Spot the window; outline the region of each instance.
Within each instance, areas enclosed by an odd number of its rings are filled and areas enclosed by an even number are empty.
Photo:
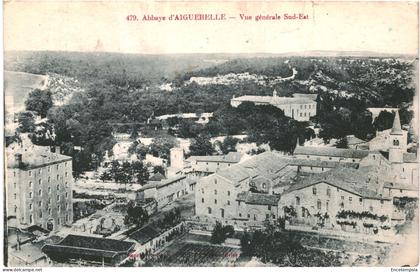
[[[14,188],[16,188],[16,183],[14,183]]]
[[[58,191],[60,188],[59,184],[58,183],[56,187]]]
[[[300,205],[300,198],[298,197],[296,197],[296,204],[297,206]]]
[[[67,167],[67,162],[65,162],[65,167]]]
[[[39,185],[43,184],[42,183],[41,179],[39,179],[38,182]]]
[[[38,207],[42,207],[42,201],[39,201],[38,205],[40,206]]]
[[[327,188],[327,192],[326,193],[329,198],[331,195],[331,189],[329,188]]]
[[[310,158],[309,154],[308,156],[307,154],[307,158]]]
[[[398,146],[399,144],[399,140],[395,139],[394,138],[393,143],[394,146]]]
[[[51,215],[51,208],[49,208],[48,211],[49,215]]]
[[[42,172],[42,168],[40,168],[38,172],[40,175]]]
[[[61,212],[61,205],[58,205],[58,212]]]
[[[39,214],[39,218],[42,219],[42,211],[40,211]]]
[[[214,184],[217,184],[217,179],[214,179]]]
[[[31,214],[29,218],[30,224],[34,223],[33,222],[33,216]]]
[[[209,207],[208,208],[208,214],[211,214],[212,213],[212,209]]]
[[[14,212],[17,213],[17,206],[14,206]]]
[[[48,187],[48,192],[50,195],[51,191],[51,187]]]
[[[214,194],[217,195],[217,190],[214,190]]]
[[[59,164],[56,165],[56,170],[60,169],[59,168]]]
[[[272,211],[271,210],[271,205],[268,205],[268,210]]]
[[[373,207],[371,205],[369,208],[370,212],[373,212]]]
[[[269,214],[266,214],[266,219],[269,219]]]
[[[66,199],[68,196],[68,192],[66,192],[65,195]]]
[[[273,213],[272,217],[274,220],[276,218],[274,214]]]
[[[227,191],[227,195],[230,196],[230,191]]]
[[[307,109],[307,105],[305,103],[304,108],[305,109]]]
[[[65,173],[65,177],[68,177],[68,173],[66,171]]]
[[[264,182],[262,185],[263,190],[264,189],[266,188],[266,184]]]
[[[317,190],[316,187],[313,187],[312,189],[313,195],[316,195],[317,194]]]
[[[50,183],[50,177],[48,177],[48,183]]]
[[[228,199],[227,204],[228,205],[230,205],[230,201]]]
[[[363,200],[362,198],[359,198],[359,203],[362,204]]]
[[[201,189],[202,194],[204,194],[204,188]]]
[[[39,196],[43,195],[42,194],[42,190],[40,188],[38,192]]]
[[[247,214],[247,217],[250,218],[250,214]]]
[[[318,200],[317,203],[317,209],[320,210],[321,208],[321,200]]]
[[[29,204],[29,210],[32,210],[33,205],[31,204]]]
[[[29,192],[29,198],[32,198],[32,192]]]
[[[239,217],[242,217],[242,215],[243,214],[239,213]]]
[[[49,166],[48,165],[47,171],[50,172],[51,171],[51,167]]]
[[[216,200],[215,198],[214,203],[217,204],[217,199]]]
[[[332,160],[331,156],[330,158],[329,156],[329,160]]]
[[[355,159],[353,159],[352,162],[355,162]]]
[[[32,182],[30,181],[29,183],[29,187],[32,188],[33,186]]]
[[[344,196],[341,196],[341,199],[344,200]]]
[[[302,117],[302,112],[300,112],[300,117]]]
[[[328,212],[329,208],[329,201],[326,201],[326,209]]]
[[[253,219],[255,222],[257,219],[257,218],[256,214],[254,214]]]
[[[32,176],[32,171],[29,171],[28,174],[30,176]]]
[[[57,200],[58,202],[60,200],[60,196],[58,194],[56,198]]]
[[[17,195],[18,194],[14,193],[14,199],[17,199]]]
[[[59,175],[57,175],[57,182],[59,179]]]
[[[349,202],[352,202],[352,197],[349,197]]]

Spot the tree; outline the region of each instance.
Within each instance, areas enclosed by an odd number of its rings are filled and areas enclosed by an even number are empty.
[[[223,154],[227,154],[230,152],[236,151],[236,145],[239,141],[239,139],[235,138],[231,137],[233,136],[227,136],[223,141],[220,147]]]
[[[214,150],[209,138],[203,135],[199,135],[199,136],[193,139],[191,144],[190,147],[190,155],[202,156],[207,155],[211,155],[214,151]]]
[[[348,146],[348,142],[347,137],[342,137],[344,138],[339,139],[336,144],[336,147],[339,148],[345,148],[345,149],[349,148]]]
[[[153,167],[153,173],[155,174],[159,173],[163,175],[163,176],[165,175],[165,171],[164,167],[160,165],[157,165]]]
[[[381,111],[379,114],[375,119],[373,125],[377,131],[381,131],[392,128],[394,117],[395,116],[393,113],[383,110],[385,111]]]
[[[20,132],[25,133],[30,133],[34,131],[35,129],[35,124],[34,115],[33,113],[29,111],[25,111],[18,114],[18,118],[19,128]]]
[[[131,172],[135,181],[140,184],[145,185],[149,177],[149,173],[147,169],[147,167],[145,167],[141,161],[133,161],[131,165]]]
[[[218,221],[217,221],[215,226],[213,229],[211,238],[211,242],[215,244],[219,244],[223,243],[226,239],[227,238],[233,236],[234,232],[234,230],[233,226],[230,225],[224,226]]]
[[[37,89],[36,89],[31,92],[30,92],[28,97],[26,101],[25,102],[26,110],[34,111],[38,113],[41,117],[41,118],[45,118],[47,115],[48,110],[53,106],[52,100],[52,96],[51,91],[48,90],[44,91]]]
[[[138,206],[136,206],[133,202],[129,202],[127,205],[127,214],[124,219],[124,223],[127,225],[131,224],[135,224],[138,227],[140,227],[147,223],[149,216],[147,212],[142,207]]]

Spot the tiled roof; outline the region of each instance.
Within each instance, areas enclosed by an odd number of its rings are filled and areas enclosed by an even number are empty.
[[[151,189],[154,188],[158,189],[162,187],[166,186],[179,181],[186,178],[187,177],[183,175],[179,175],[169,179],[164,179],[160,181],[154,181],[150,183],[147,184],[138,190],[139,191],[143,191],[147,189]]]
[[[290,161],[290,165],[302,166],[315,167],[335,168],[341,165],[343,166],[357,168],[359,164],[358,163],[346,162],[332,161],[328,161],[309,159],[294,159]]]
[[[7,168],[13,168],[30,169],[43,166],[50,164],[62,162],[66,161],[70,161],[73,159],[69,156],[64,155],[57,153],[51,152],[49,147],[45,146],[39,146],[28,143],[25,141],[21,143],[14,143],[8,146],[6,150],[7,158]],[[15,158],[17,154],[22,154],[22,164],[19,166]]]
[[[225,168],[218,171],[216,174],[237,183],[238,183],[248,178],[253,178],[259,176],[263,176],[270,179],[274,178],[279,174],[277,173],[288,165],[288,161],[286,157],[280,155],[274,152],[268,151],[252,157],[240,163],[232,165],[231,167]]]
[[[125,253],[130,251],[134,247],[134,243],[124,241],[94,237],[86,236],[72,235],[68,235],[58,244],[52,245],[46,245],[41,249],[45,254],[58,252],[66,254],[67,253],[85,255],[94,256],[109,257],[113,257],[120,253]]]
[[[417,157],[415,153],[404,153],[403,156],[403,162],[406,163],[417,163]]]
[[[246,96],[237,97],[232,99],[232,101],[252,102],[257,103],[262,103],[278,105],[291,104],[304,104],[315,103],[312,99],[304,97],[282,97],[264,96],[260,96],[244,95]]]
[[[203,156],[192,156],[187,159],[187,161],[191,161],[208,162],[223,162],[230,163],[228,162],[235,163],[239,162],[241,158],[241,154],[238,152],[231,152],[225,155]]]
[[[129,237],[134,240],[140,243],[140,244],[144,244],[158,236],[159,236],[160,233],[159,230],[157,230],[148,225],[130,234]]]
[[[379,171],[377,166],[367,166],[356,170],[356,169],[341,166],[329,171],[317,174],[313,174],[303,178],[292,185],[284,192],[287,193],[298,190],[320,183],[325,183],[349,192],[366,198],[381,199],[386,199],[371,189],[373,188],[368,186],[373,184],[372,176],[375,175],[379,178],[381,178],[381,172]],[[378,183],[378,190],[380,185]],[[371,183],[369,177],[372,181]]]
[[[346,136],[346,137],[348,145],[352,145],[361,144],[367,143],[367,142],[358,138],[353,135],[350,135]]]
[[[394,182],[385,182],[384,184],[384,188],[399,189],[406,190],[417,191],[420,189],[417,187],[413,184],[400,183]]]
[[[369,153],[369,151],[365,150],[359,150],[349,149],[330,147],[319,147],[301,146],[297,146],[295,150],[294,151],[294,155],[306,155],[329,156],[333,157],[354,158],[358,158],[360,159],[366,157]]]
[[[280,197],[279,195],[268,194],[262,193],[255,193],[248,191],[246,192],[242,192],[237,195],[237,200],[239,201],[243,201],[248,204],[261,205],[266,205],[277,206],[279,201]]]

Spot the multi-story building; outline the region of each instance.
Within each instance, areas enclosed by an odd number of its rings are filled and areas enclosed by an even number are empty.
[[[384,195],[383,188],[387,176],[376,166],[368,166],[357,169],[342,167],[338,167],[328,172],[308,176],[299,180],[287,189],[281,196],[279,206],[282,216],[286,217],[289,216],[292,223],[343,229],[347,231],[357,231],[366,232],[383,229],[389,229],[391,224],[393,209],[392,197]]]
[[[34,146],[30,142],[29,145],[25,140],[19,143],[14,143],[7,147],[7,176],[6,180],[7,206],[7,215],[10,224],[21,228],[25,228],[36,225],[49,230],[56,230],[64,225],[70,225],[73,221],[72,192],[72,186],[73,182],[72,173],[72,158],[59,153],[58,146],[55,153],[51,152],[49,147]]]
[[[271,105],[276,107],[282,110],[286,116],[290,117],[298,121],[309,121],[311,117],[316,116],[317,110],[317,102],[313,98],[305,96],[285,97],[278,97],[275,89],[273,92],[273,96],[252,96],[248,95],[239,97],[235,97],[231,99],[231,107],[237,107],[244,102],[251,102],[257,105]]]
[[[216,172],[219,170],[237,163],[241,160],[241,154],[238,152],[231,152],[225,155],[201,156],[191,156],[185,161],[185,165],[183,171],[183,173],[194,176],[205,176]]]
[[[184,175],[178,175],[171,178],[158,181],[153,181],[144,186],[136,192],[136,200],[141,201],[148,199],[155,199],[157,202],[158,208],[164,207],[166,205],[179,198],[184,196],[189,193],[194,192],[196,181],[188,178]]]

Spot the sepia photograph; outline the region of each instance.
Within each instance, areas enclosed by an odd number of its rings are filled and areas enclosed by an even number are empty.
[[[4,180],[2,188],[3,268],[38,268],[71,267],[79,270],[97,267],[312,267],[413,267],[418,267],[419,209],[418,12],[418,2],[264,2],[216,1],[209,4],[195,1],[163,2],[124,1],[120,2],[94,1],[7,1],[3,3],[4,17],[3,89],[4,105]]]

